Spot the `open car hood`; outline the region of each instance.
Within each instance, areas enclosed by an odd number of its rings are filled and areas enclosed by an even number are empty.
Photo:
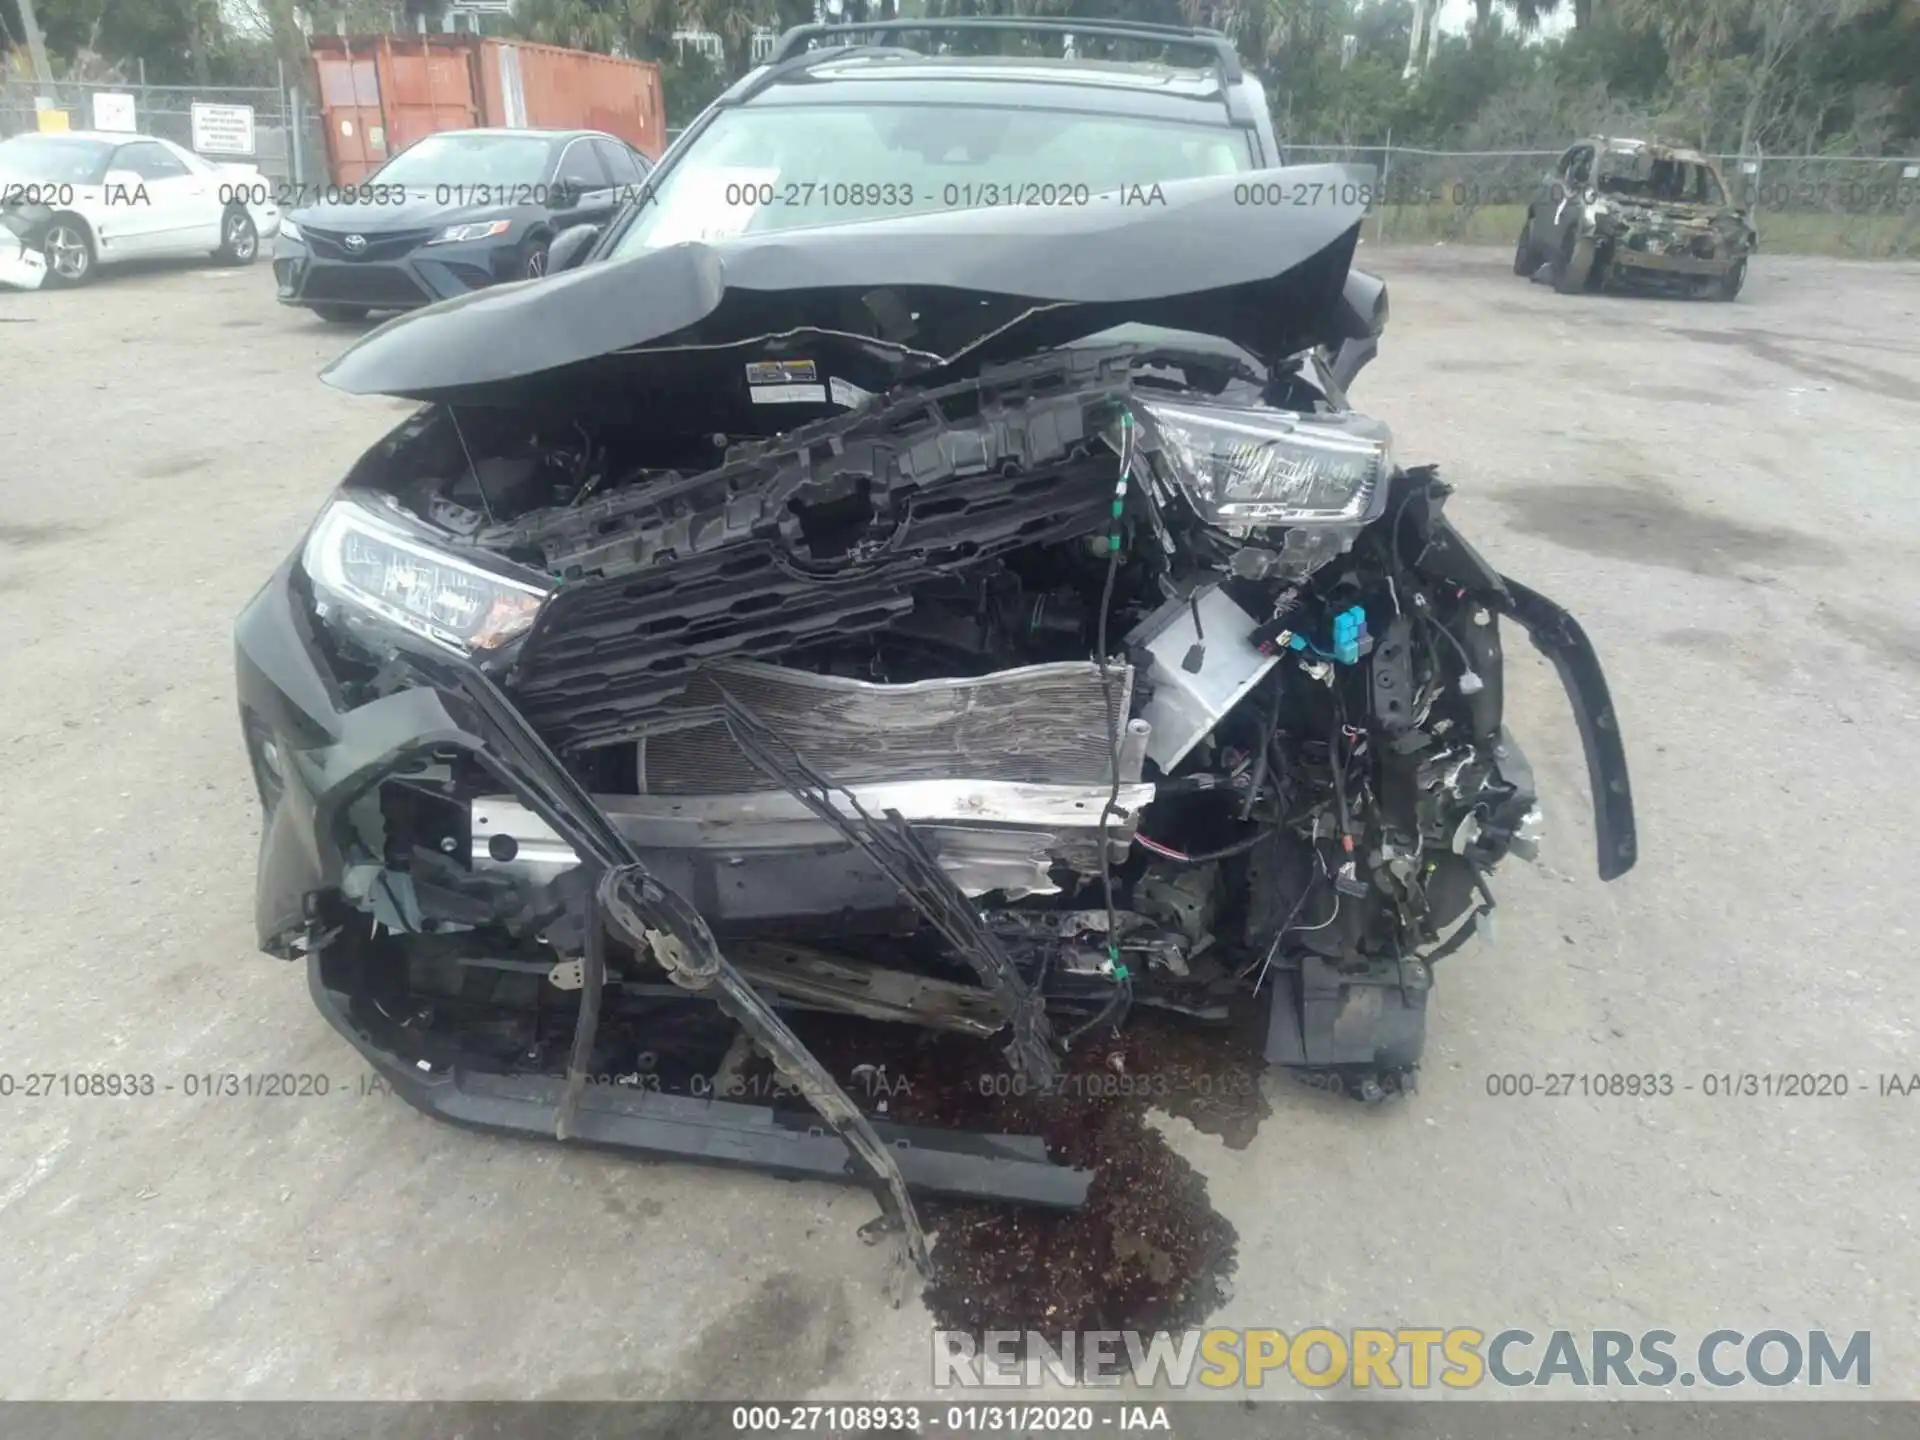
[[[1326,164],[1183,180],[1101,197],[1082,207],[1002,206],[895,217],[678,244],[458,298],[391,321],[364,337],[323,372],[323,380],[344,391],[469,404],[523,403],[537,392],[564,394],[575,386],[641,382],[660,365],[686,373],[694,351],[737,352],[791,335],[831,335],[860,349],[880,382],[936,370],[950,375],[1134,322],[1213,334],[1269,359],[1339,339],[1340,302],[1375,173],[1371,166]]]

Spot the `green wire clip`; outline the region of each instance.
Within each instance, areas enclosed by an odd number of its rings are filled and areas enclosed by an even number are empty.
[[[1123,436],[1123,453],[1127,454],[1127,466],[1119,473],[1109,515],[1115,524],[1106,538],[1108,554],[1117,554],[1121,547],[1121,535],[1119,523],[1123,515],[1131,468],[1131,444],[1128,437],[1136,425],[1129,409],[1121,408],[1120,423]]]

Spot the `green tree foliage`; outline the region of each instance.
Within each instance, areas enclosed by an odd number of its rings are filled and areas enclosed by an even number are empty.
[[[1820,91],[1804,64],[1819,45],[1878,7],[1875,0],[1617,0],[1622,21],[1631,28],[1657,34],[1666,47],[1675,88],[1688,96],[1725,98],[1691,116],[1698,131],[1716,130],[1715,138],[1725,142],[1724,121],[1737,112],[1739,129],[1730,144],[1744,154],[1758,142],[1789,140],[1825,129],[1825,115],[1841,97]]]
[[[512,33],[537,41],[652,60],[661,64],[670,124],[681,125],[730,83],[751,68],[751,38],[757,28],[783,29],[813,20],[812,0],[518,0],[512,22]],[[671,39],[676,29],[705,29],[721,38],[722,59],[715,65],[694,49],[683,50]]]
[[[50,54],[69,62],[83,56],[112,68],[114,62],[145,57],[151,81],[164,79],[210,84],[225,78],[227,52],[233,45],[218,0],[35,0],[35,12]],[[12,0],[0,0],[0,26],[9,37],[24,44],[24,22]]]

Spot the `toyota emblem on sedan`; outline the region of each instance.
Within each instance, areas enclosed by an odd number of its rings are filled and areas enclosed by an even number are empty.
[[[366,238],[359,234],[350,234],[345,237],[343,242],[347,250],[357,253],[364,250],[367,244]]]

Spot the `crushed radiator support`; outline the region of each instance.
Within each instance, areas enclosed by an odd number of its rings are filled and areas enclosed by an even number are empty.
[[[1012,1037],[1005,1051],[1016,1072],[1042,1090],[1050,1089],[1058,1078],[1059,1062],[1043,1000],[1022,979],[1006,949],[902,817],[891,812],[882,825],[860,808],[858,800],[842,789],[864,826],[852,824],[834,804],[832,783],[816,774],[735,695],[721,684],[720,691],[729,732],[745,754],[871,859],[972,967],[989,988],[1009,1003]]]

